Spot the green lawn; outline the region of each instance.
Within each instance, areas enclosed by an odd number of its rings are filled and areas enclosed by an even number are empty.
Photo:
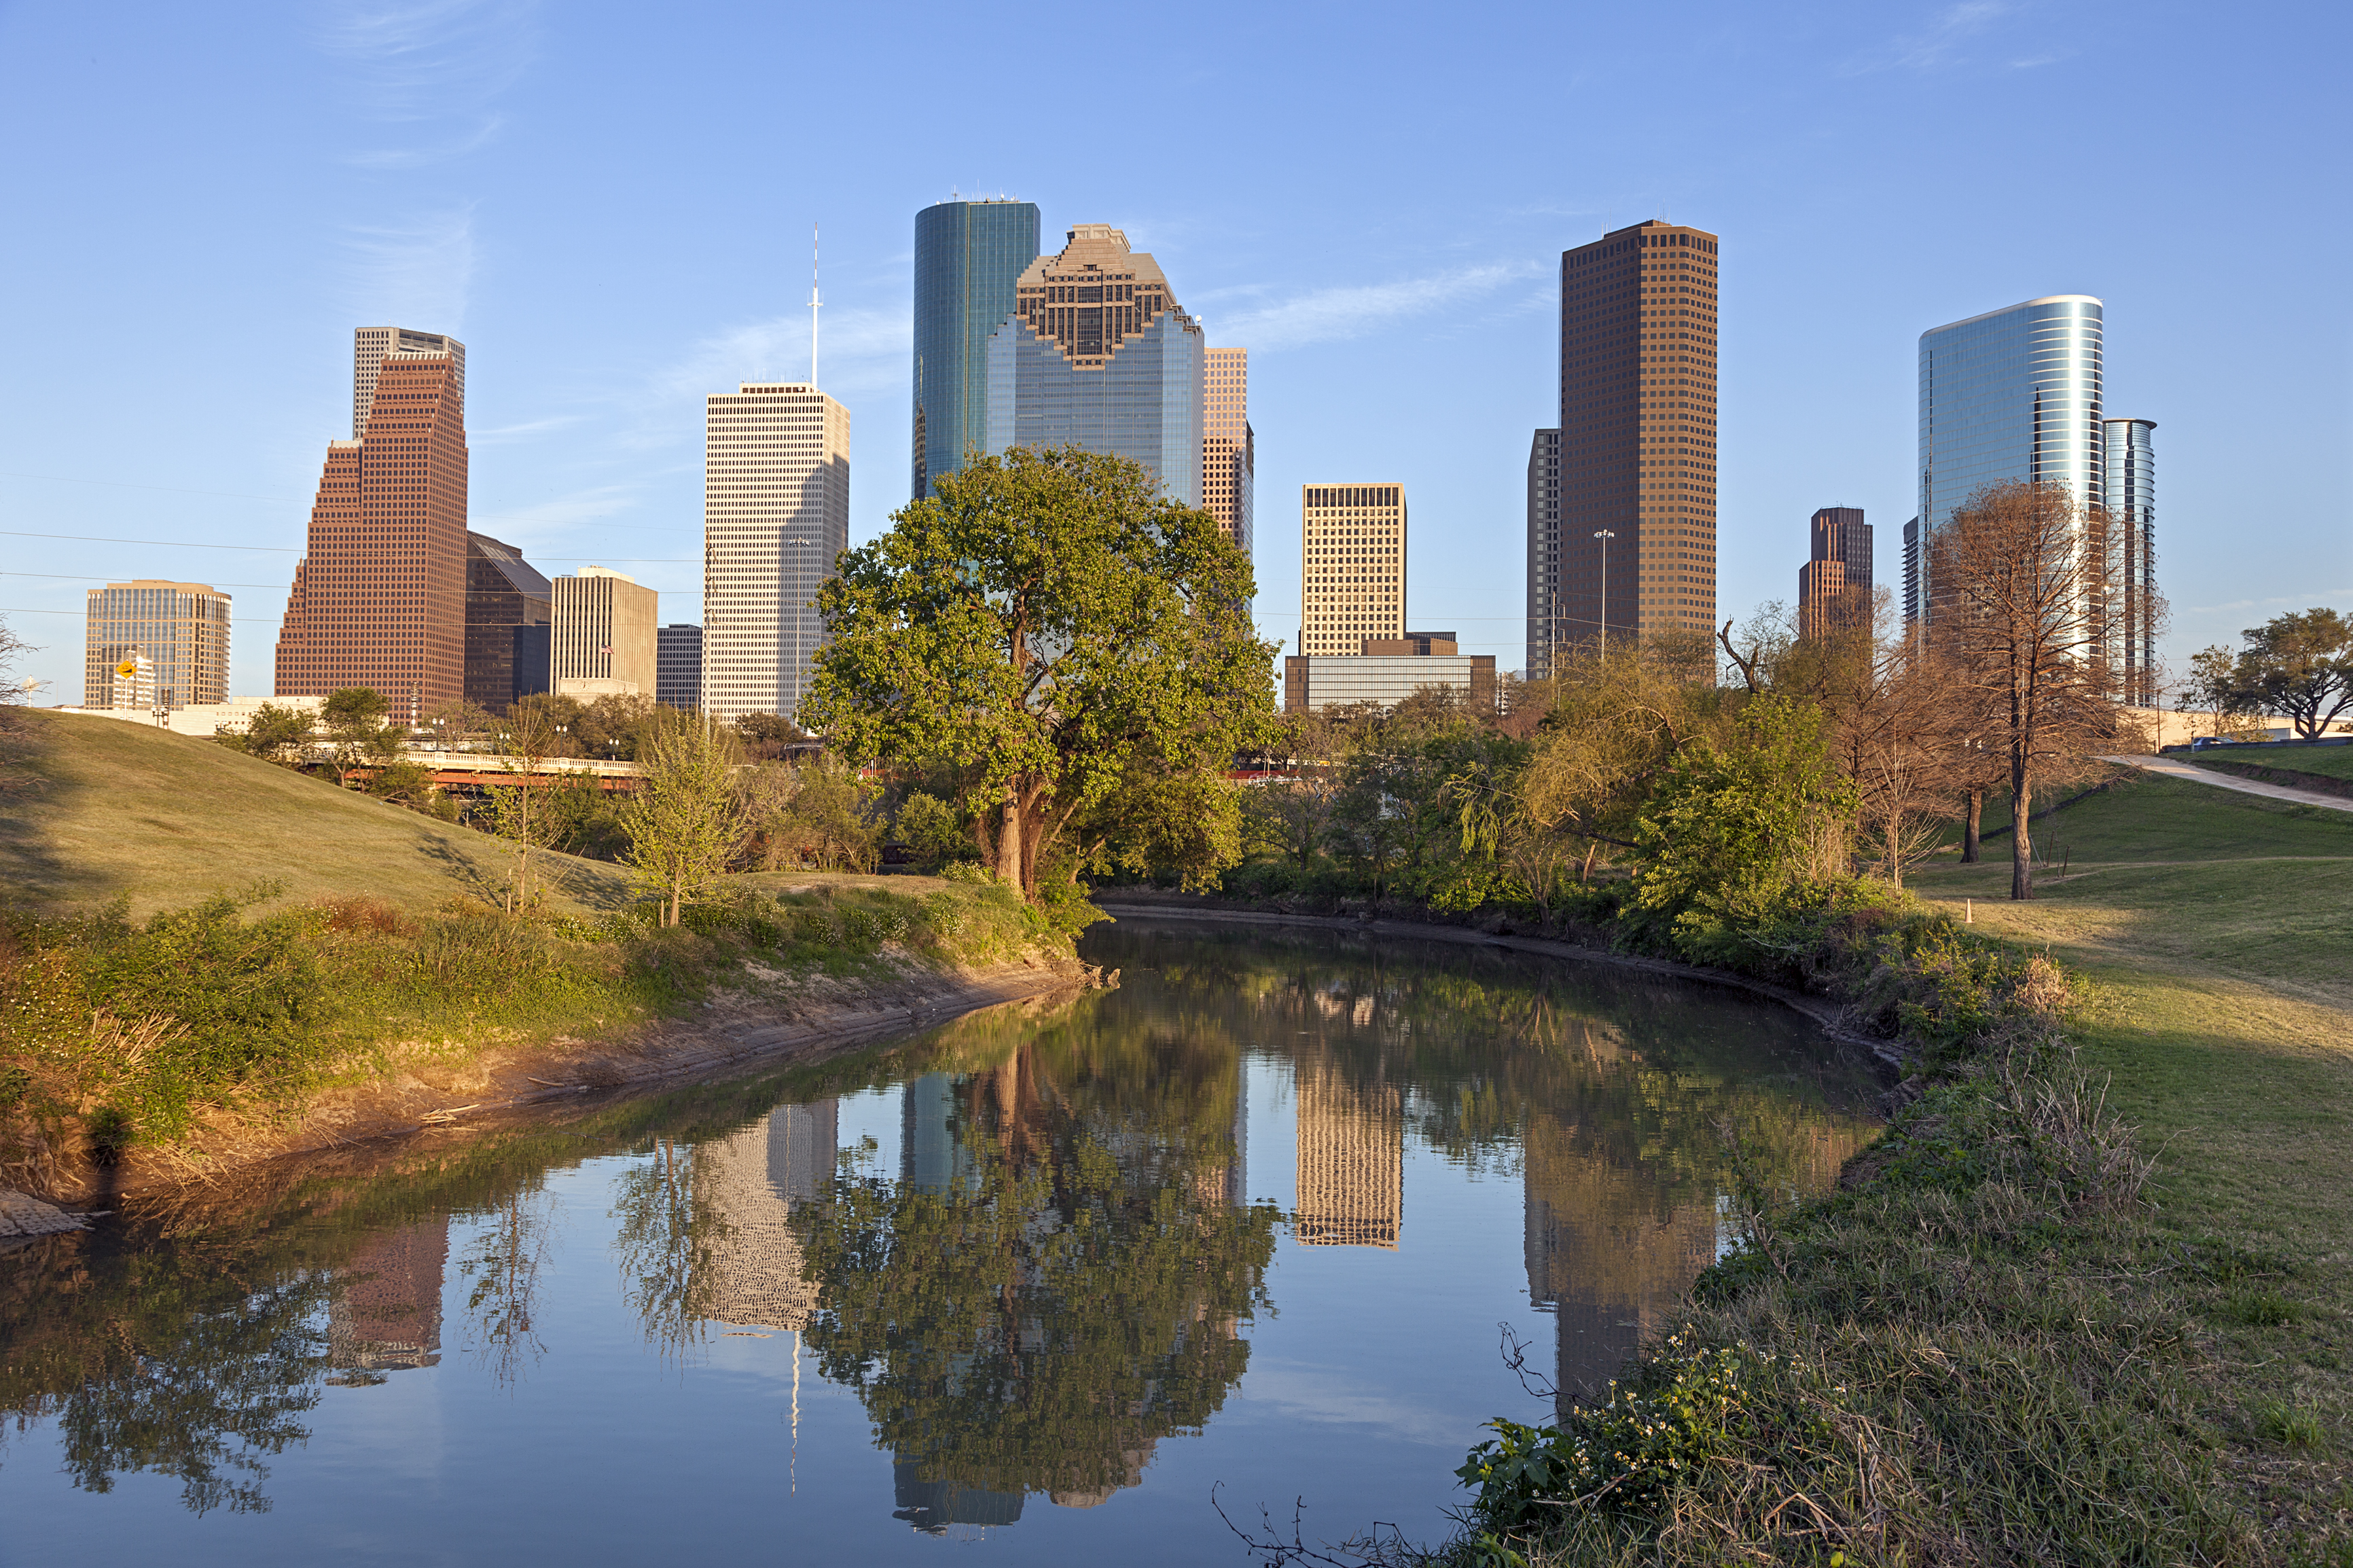
[[[2286,1273],[2281,1301],[2212,1310],[2214,1419],[2244,1438],[2240,1471],[2259,1492],[2345,1504],[2353,1453],[2353,1352],[2344,1349],[2353,1317],[2353,816],[2144,774],[2035,824],[2038,850],[2052,861],[2031,903],[2010,902],[2007,838],[1989,843],[1985,865],[1959,868],[1947,857],[1915,876],[1915,891],[1951,905],[1970,899],[1977,926],[2048,949],[2094,984],[2085,1055],[2112,1079],[2112,1098],[2159,1156],[2158,1203],[2185,1232],[2225,1240]],[[2285,1410],[2316,1414],[2330,1436],[2317,1449],[2263,1438]]]
[[[2353,746],[2298,746],[2271,747],[2226,747],[2196,753],[2175,753],[2176,759],[2200,765],[2210,763],[2234,763],[2315,774],[2339,780],[2353,781]]]
[[[37,711],[18,714],[13,731],[0,737],[0,898],[16,903],[85,906],[125,895],[135,917],[268,879],[283,884],[290,901],[364,894],[411,910],[435,909],[457,895],[492,899],[507,879],[508,856],[497,842],[470,829],[445,824],[193,738],[124,721]],[[608,906],[627,896],[627,878],[618,867],[568,856],[547,855],[552,904],[561,910]]]

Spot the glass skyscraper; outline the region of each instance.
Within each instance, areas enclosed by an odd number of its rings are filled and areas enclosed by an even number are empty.
[[[2153,420],[2109,419],[2104,422],[2105,506],[2116,531],[2125,603],[2124,625],[2118,663],[2124,700],[2139,706],[2157,705],[2156,638],[2158,620],[2155,565]]]
[[[932,478],[958,470],[967,451],[988,447],[987,348],[990,339],[1016,311],[1017,282],[1039,254],[1039,214],[1036,205],[1007,200],[950,201],[922,209],[915,221],[913,404],[912,498],[926,498]]]
[[[2105,503],[2102,300],[2085,294],[2045,297],[1930,330],[1919,341],[1918,519],[1923,542],[1982,486],[2004,481],[2063,485],[2078,503],[2093,508]],[[1913,606],[1919,618],[1933,619],[1936,585],[1923,581]]]
[[[1104,225],[1080,225],[1070,230],[1063,252],[1034,261],[1020,277],[1012,321],[987,342],[987,451],[1067,445],[1135,459],[1160,481],[1169,498],[1189,508],[1202,506],[1206,346],[1203,329],[1176,305],[1165,277],[1150,254],[1131,252],[1124,232]]]

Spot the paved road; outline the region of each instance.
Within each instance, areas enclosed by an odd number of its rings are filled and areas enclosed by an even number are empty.
[[[2259,782],[2168,759],[2148,756],[2112,756],[2102,759],[2171,777],[2272,798],[2353,813],[2353,799],[2309,790]]]

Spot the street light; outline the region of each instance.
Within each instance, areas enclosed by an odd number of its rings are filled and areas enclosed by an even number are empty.
[[[1603,530],[1595,531],[1593,537],[1601,542],[1600,586],[1600,624],[1599,652],[1606,662],[1607,640],[1607,563],[1609,541],[1614,537],[1612,531]]]

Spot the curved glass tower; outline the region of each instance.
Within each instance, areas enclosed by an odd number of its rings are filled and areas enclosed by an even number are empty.
[[[958,470],[966,451],[987,448],[988,426],[987,351],[990,338],[1016,311],[1017,282],[1039,252],[1039,213],[1035,204],[1006,200],[953,201],[924,208],[917,214],[915,234],[912,499],[926,498],[932,478]]]
[[[2048,296],[1930,330],[1919,339],[1919,517],[1923,537],[1941,527],[1982,485],[2016,481],[2062,484],[2085,507],[2104,504],[2103,304],[2088,294]],[[1923,583],[1917,604],[1922,619],[1932,615],[1934,585]]]

